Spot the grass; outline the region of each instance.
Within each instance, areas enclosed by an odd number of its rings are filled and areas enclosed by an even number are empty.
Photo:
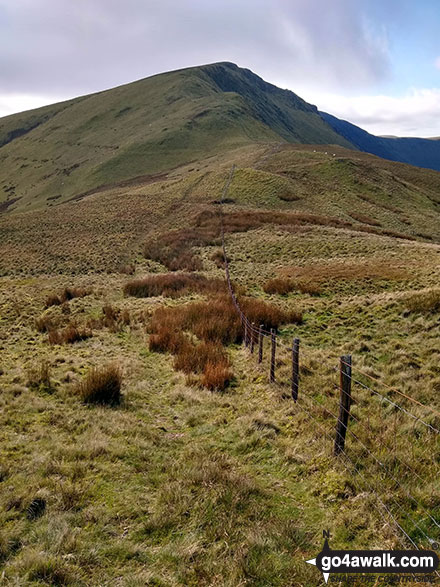
[[[73,344],[73,343],[85,340],[92,336],[92,333],[90,329],[78,327],[76,324],[68,324],[65,328],[59,329],[52,329],[48,331],[48,338],[49,344],[54,345]]]
[[[111,406],[119,404],[121,400],[122,373],[120,367],[116,364],[109,364],[104,366],[93,368],[79,385],[77,391],[83,402],[91,404],[111,405]]]
[[[431,289],[431,290],[409,295],[405,300],[405,305],[410,312],[427,313],[434,313],[440,310],[440,289]]]
[[[174,368],[188,374],[203,375],[197,380],[208,389],[225,389],[233,379],[229,361],[223,346],[241,342],[243,333],[240,319],[234,306],[228,296],[224,295],[206,301],[187,304],[183,306],[158,308],[153,315],[149,327],[150,333],[149,350],[160,352],[169,352],[175,355]],[[250,319],[258,325],[262,324],[266,329],[277,328],[284,323],[301,323],[302,315],[296,311],[284,311],[276,306],[263,301],[244,297],[240,299],[240,304]],[[199,342],[186,335],[186,332],[191,333]]]
[[[209,279],[202,275],[194,274],[181,273],[179,274],[162,274],[149,276],[127,282],[124,287],[124,294],[137,297],[152,297],[162,295],[166,297],[178,297],[183,296],[191,292],[205,293],[214,294],[225,291],[225,282],[221,279]]]
[[[264,293],[273,294],[286,295],[291,292],[296,291],[307,294],[314,295],[319,295],[321,292],[319,282],[314,284],[312,280],[302,280],[304,281],[296,280],[297,281],[281,278],[275,278],[268,280],[263,286]]]
[[[435,238],[433,202],[424,202],[435,186],[422,179],[423,192],[398,184],[385,171],[410,184],[419,173],[358,154],[355,169],[301,148],[277,151],[258,164],[271,175],[281,172],[300,194],[302,199],[256,208],[232,202],[225,206],[229,267],[242,306],[257,324],[276,329],[285,345],[300,337],[300,384],[298,404],[290,400],[291,355],[279,344],[276,359],[277,386],[268,385],[270,346],[264,338],[262,365],[240,345],[242,333],[229,299],[206,284],[225,279],[218,248],[218,204],[221,186],[230,161],[238,159],[244,169],[251,169],[258,152],[236,151],[229,160],[198,161],[160,181],[119,188],[41,213],[1,216],[2,272],[0,294],[0,575],[6,584],[248,585],[322,585],[322,576],[305,562],[322,549],[322,529],[330,528],[333,548],[402,548],[396,527],[376,509],[380,497],[414,542],[426,545],[422,531],[438,540],[437,530],[422,510],[438,515],[438,439],[357,384],[353,386],[353,402],[345,462],[333,458],[334,414],[338,407],[337,370],[340,355],[351,354],[357,378],[438,428],[437,416],[378,385],[381,381],[439,411],[438,330],[438,245],[361,231],[347,212],[355,210],[374,219],[380,207],[380,230],[401,230],[401,214],[358,198],[360,181],[382,177],[383,193],[368,192],[370,199],[404,210],[409,236],[423,223]],[[142,256],[144,241],[172,233],[182,244],[184,230],[206,235],[186,249],[203,264],[203,273],[184,272],[190,280],[180,286],[181,272],[166,272],[166,266]],[[117,363],[123,371],[123,399],[116,410],[99,403],[85,404],[77,393],[93,369]],[[76,344],[48,345],[48,330],[62,331],[71,324],[94,333]],[[274,279],[320,287],[319,297],[296,288],[286,294],[264,292],[265,283]],[[46,297],[63,293],[67,283],[91,294],[45,308]],[[125,284],[139,279],[149,298],[123,294]],[[337,172],[340,199],[319,192]],[[50,364],[50,393],[43,387],[47,378],[39,366]],[[115,379],[110,386],[88,385],[88,390],[116,390]],[[119,271],[124,262],[135,267],[131,276]],[[30,519],[31,504],[46,504]],[[394,185],[396,202],[384,193]],[[253,174],[241,174],[242,185]],[[406,493],[416,496],[417,507]]]
[[[348,142],[330,128],[313,109],[293,94],[288,98],[285,91],[274,91],[272,86],[265,87],[257,77],[253,82],[246,73],[230,64],[215,64],[158,75],[113,89],[4,118],[0,122],[0,142],[8,173],[0,173],[0,201],[15,201],[13,207],[20,209],[56,206],[88,192],[100,189],[102,185],[120,185],[137,177],[143,177],[145,182],[154,180],[156,176],[185,163],[227,151],[237,146],[288,140],[298,141],[298,131],[306,142],[330,142],[351,146]],[[144,131],[144,124],[148,129],[148,137]]]
[[[47,308],[56,305],[60,305],[73,299],[85,297],[86,295],[90,295],[91,291],[89,289],[81,288],[70,287],[66,287],[61,294],[49,294],[46,299],[45,306]]]
[[[52,383],[51,376],[51,368],[50,364],[47,360],[43,360],[38,366],[33,366],[28,369],[27,374],[27,383],[28,387],[37,391],[42,391],[48,393],[52,393],[54,390]]]

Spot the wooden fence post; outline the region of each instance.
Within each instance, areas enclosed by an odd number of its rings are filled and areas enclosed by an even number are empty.
[[[263,358],[263,344],[264,340],[263,331],[264,326],[262,323],[259,328],[259,346],[258,359],[258,363],[261,363]]]
[[[247,323],[246,319],[243,320],[244,326],[244,336],[243,341],[246,348],[248,343],[248,341],[247,343],[248,331]]]
[[[352,359],[351,355],[347,355],[340,358],[340,402],[339,411],[334,448],[334,454],[337,455],[344,451],[346,434],[351,404],[351,389]]]
[[[292,351],[292,380],[291,384],[292,398],[296,402],[298,398],[299,380],[299,338],[294,338],[293,342]]]
[[[255,325],[253,321],[251,324],[251,329],[250,348],[252,355],[254,351],[255,335]]]
[[[271,383],[275,382],[275,372],[276,350],[276,340],[275,331],[272,327],[271,332],[271,354],[270,375],[270,381]]]

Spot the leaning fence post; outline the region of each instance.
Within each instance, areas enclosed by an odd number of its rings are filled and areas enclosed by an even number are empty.
[[[292,398],[296,402],[298,398],[299,378],[299,338],[294,338],[293,342],[292,351],[292,380],[291,384]]]
[[[272,327],[271,332],[271,354],[270,375],[270,381],[271,383],[275,382],[275,371],[276,349],[276,340],[275,331]]]
[[[264,326],[262,323],[259,328],[259,334],[258,332],[259,338],[259,346],[258,359],[258,363],[261,363],[263,358],[263,341],[264,343],[263,330]]]
[[[344,451],[346,434],[351,404],[351,371],[352,359],[351,355],[347,355],[340,358],[340,402],[339,411],[334,448],[334,454],[337,455]]]
[[[255,334],[255,325],[253,321],[251,324],[251,329],[250,346],[250,350],[253,355],[254,350]]]

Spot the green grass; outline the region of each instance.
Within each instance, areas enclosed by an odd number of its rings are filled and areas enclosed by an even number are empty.
[[[319,572],[303,561],[316,556],[322,546],[322,529],[330,528],[333,548],[396,548],[401,546],[397,529],[385,521],[377,510],[378,496],[387,503],[411,537],[424,545],[422,535],[397,508],[395,501],[419,521],[421,529],[438,537],[420,507],[415,509],[403,490],[412,492],[424,509],[439,513],[438,446],[419,423],[411,424],[356,385],[352,414],[371,431],[369,437],[354,418],[349,427],[401,481],[403,491],[386,477],[379,483],[381,468],[350,435],[346,454],[358,464],[357,470],[332,456],[334,421],[325,410],[337,410],[336,368],[341,354],[352,353],[354,366],[439,411],[438,292],[439,245],[422,239],[411,241],[356,230],[359,223],[348,216],[353,211],[380,218],[379,231],[399,227],[401,214],[357,199],[356,175],[361,174],[366,182],[382,177],[386,185],[376,202],[388,202],[383,194],[400,180],[410,182],[408,167],[379,162],[367,155],[353,155],[354,166],[337,163],[312,148],[243,148],[176,169],[168,178],[112,189],[76,202],[33,213],[10,213],[1,218],[0,339],[0,575],[6,585],[259,585],[323,585]],[[280,336],[288,344],[295,335],[301,338],[300,403],[290,401],[288,387],[269,386],[266,361],[260,368],[245,349],[231,344],[226,349],[235,376],[231,386],[221,393],[204,390],[173,368],[173,356],[148,351],[148,324],[159,305],[177,306],[206,299],[205,293],[188,291],[179,299],[166,297],[138,298],[122,294],[128,280],[167,271],[165,267],[141,256],[144,241],[169,231],[196,228],[200,213],[217,211],[221,187],[233,160],[239,165],[226,212],[285,211],[336,216],[353,226],[264,223],[249,231],[226,233],[232,279],[250,295],[268,300],[284,310],[303,309],[303,324],[282,326]],[[436,239],[434,195],[435,176],[414,171],[413,187],[396,188],[394,196],[413,224],[400,227],[413,237],[421,224]],[[84,405],[76,390],[91,369],[117,361],[123,372],[120,406]],[[37,330],[35,320],[42,316],[62,325],[70,321],[91,329],[93,336],[71,345],[48,345],[48,333]],[[322,292],[317,297],[295,290],[284,295],[263,293],[264,283],[278,276],[316,280]],[[196,247],[206,278],[223,278],[223,271],[212,258],[218,245]],[[46,309],[46,298],[69,287],[91,293]],[[290,355],[279,347],[277,377],[281,383],[290,377]],[[283,189],[301,185],[304,191],[298,201],[278,200]],[[29,519],[29,505],[37,498],[47,504],[42,515]],[[320,193],[332,175],[339,198]],[[419,406],[416,413],[438,427],[438,421]],[[417,483],[395,457],[413,465]],[[134,278],[121,269],[122,263],[134,265]],[[317,182],[294,179],[293,170]]]
[[[21,210],[31,210],[61,203],[72,197],[105,184],[115,183],[138,176],[166,171],[180,165],[244,145],[279,141],[336,143],[350,147],[349,143],[332,130],[312,108],[292,93],[276,89],[230,64],[215,64],[158,75],[116,88],[27,112],[9,116],[0,120],[1,171],[0,176],[0,203],[19,198],[10,207]],[[279,117],[280,108],[285,117]]]

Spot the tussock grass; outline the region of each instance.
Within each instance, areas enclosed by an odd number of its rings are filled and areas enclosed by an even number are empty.
[[[29,551],[23,558],[21,562],[22,571],[29,582],[36,582],[57,587],[72,586],[76,584],[75,576],[71,571],[70,567],[66,563],[60,556],[47,556],[47,554],[34,551]]]
[[[52,316],[43,314],[35,319],[35,326],[38,332],[44,333],[52,330],[55,328],[55,324],[54,320]]]
[[[162,295],[166,297],[179,297],[191,292],[208,293],[221,293],[225,291],[225,282],[221,279],[209,279],[201,275],[185,273],[170,273],[147,276],[141,279],[133,280],[125,284],[123,294],[136,297],[150,297]]]
[[[127,264],[123,264],[118,267],[118,272],[122,274],[129,275],[133,275],[135,272],[135,265],[131,263],[125,263]]]
[[[218,224],[213,232],[194,229],[188,229],[174,230],[161,235],[160,237],[148,240],[144,247],[144,256],[160,263],[166,267],[171,271],[197,271],[202,269],[203,265],[200,257],[193,253],[192,247],[218,244],[219,234],[219,228]]]
[[[264,284],[263,289],[266,293],[271,294],[275,294],[286,295],[292,291],[292,283],[290,280],[279,278],[274,278],[269,280]]]
[[[118,364],[113,363],[93,368],[90,371],[77,388],[77,392],[84,403],[107,405],[113,406],[118,405],[121,401],[122,371]]]
[[[203,375],[201,379],[201,384],[208,389],[214,391],[220,389],[224,389],[229,386],[233,378],[233,372],[229,365],[230,364],[219,362],[208,362],[205,366]]]
[[[71,300],[75,298],[81,298],[91,294],[91,289],[87,288],[71,287],[65,287],[61,294],[51,294],[46,298],[45,307],[47,308],[56,305],[60,305]]]
[[[426,313],[426,314],[440,311],[440,289],[435,288],[430,290],[409,295],[405,299],[405,307],[411,312]]]
[[[232,379],[232,373],[228,359],[223,346],[242,341],[242,328],[239,316],[229,296],[218,296],[207,302],[197,302],[175,307],[161,307],[153,314],[149,327],[150,333],[149,350],[159,352],[169,352],[175,355],[174,368],[188,374],[193,373],[197,375],[201,374],[200,383],[212,390],[218,384],[220,389],[224,389]],[[302,322],[302,314],[294,310],[285,311],[274,305],[254,298],[242,297],[239,303],[249,319],[257,325],[262,324],[265,329],[278,328],[281,324],[294,323],[298,324]],[[201,343],[194,341],[185,332],[193,333]]]
[[[103,327],[108,328],[112,332],[120,332],[123,328],[131,323],[131,316],[129,310],[115,307],[111,304],[106,303],[102,308],[102,317],[97,321],[90,321],[90,325],[94,324],[98,327]]]
[[[34,365],[27,369],[27,386],[34,390],[52,393],[54,389],[51,378],[51,366],[49,360],[44,360],[38,365]]]
[[[329,280],[346,280],[369,279],[389,279],[396,280],[408,278],[409,274],[408,269],[402,267],[382,259],[378,259],[374,261],[363,261],[353,262],[353,261],[310,264],[303,266],[297,266],[285,267],[279,273],[284,276],[308,281],[319,284]]]
[[[144,248],[144,256],[162,264],[172,271],[195,271],[202,269],[202,262],[199,256],[194,253],[194,247],[211,246],[220,244],[220,217],[217,210],[206,209],[195,218],[194,227],[170,231],[146,242]],[[226,233],[246,232],[268,224],[274,224],[286,226],[300,226],[309,224],[314,225],[347,228],[351,227],[352,223],[333,217],[299,212],[295,213],[267,211],[243,210],[239,212],[229,212],[224,214],[224,229]]]
[[[225,266],[225,260],[224,256],[223,251],[222,249],[218,249],[211,255],[210,259],[215,263],[217,267],[223,269]]]
[[[48,335],[48,340],[51,345],[56,345],[71,344],[85,340],[92,337],[92,332],[89,328],[78,327],[76,324],[70,323],[65,328],[49,330]]]
[[[269,280],[264,284],[263,289],[266,293],[273,294],[286,295],[291,292],[296,291],[307,294],[314,295],[318,295],[321,293],[321,289],[317,283],[314,283],[310,280],[292,280],[280,278],[274,278]]]
[[[380,222],[364,214],[356,212],[357,211],[352,211],[351,210],[350,215],[353,219],[365,224],[378,227],[381,226]]]

